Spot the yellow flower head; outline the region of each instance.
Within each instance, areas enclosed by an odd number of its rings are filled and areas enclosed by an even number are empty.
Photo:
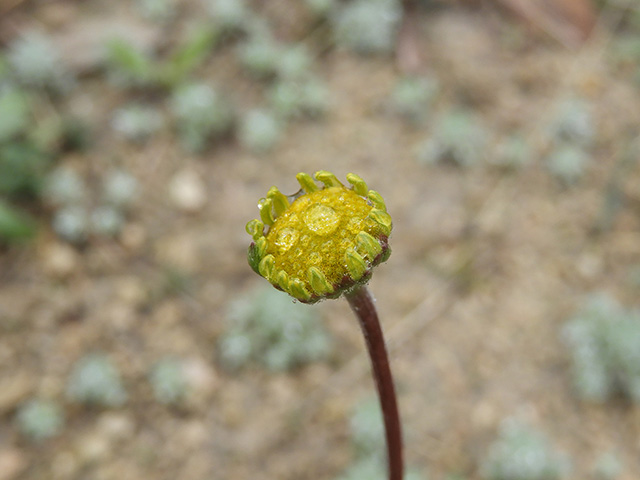
[[[249,265],[276,287],[304,303],[313,303],[324,298],[335,298],[357,285],[365,283],[369,280],[374,266],[387,260],[390,254],[388,240],[392,227],[391,217],[380,194],[368,188],[365,182],[357,175],[351,173],[346,176],[351,187],[347,188],[329,171],[317,171],[314,178],[324,185],[318,186],[308,174],[299,173],[296,177],[302,188],[297,194],[287,197],[274,186],[269,190],[266,197],[259,202],[260,220],[254,219],[247,224],[246,230],[253,238],[248,254]]]

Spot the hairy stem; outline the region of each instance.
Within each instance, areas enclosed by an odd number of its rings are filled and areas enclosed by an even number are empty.
[[[401,427],[394,385],[382,330],[380,324],[373,300],[366,286],[360,286],[345,296],[359,321],[366,341],[372,365],[373,373],[377,386],[385,427],[388,456],[389,480],[403,480],[403,460]]]

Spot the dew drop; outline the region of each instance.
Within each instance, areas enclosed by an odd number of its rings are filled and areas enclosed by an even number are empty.
[[[333,233],[338,227],[340,218],[333,208],[319,203],[315,203],[308,208],[304,214],[304,221],[307,227],[316,234],[324,236]]]
[[[356,233],[362,230],[362,219],[358,217],[351,217],[348,222],[348,226],[347,227],[349,231],[355,234]]]
[[[287,251],[295,244],[299,237],[299,233],[297,230],[290,228],[284,228],[279,232],[275,241],[275,244],[281,254]]]
[[[317,265],[321,263],[322,259],[322,257],[320,253],[316,252],[312,252],[309,256],[308,258],[308,262],[313,265]]]

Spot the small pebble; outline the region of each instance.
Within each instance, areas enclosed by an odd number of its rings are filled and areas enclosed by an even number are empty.
[[[147,236],[146,231],[142,225],[130,223],[124,226],[120,232],[119,239],[122,245],[127,249],[131,251],[134,251],[138,250],[144,246]]]
[[[147,291],[143,282],[143,280],[133,275],[124,275],[115,281],[115,288],[118,298],[128,305],[137,308],[143,305],[147,299]]]
[[[51,466],[51,470],[52,478],[57,479],[64,479],[73,478],[76,473],[80,468],[77,456],[73,453],[68,451],[64,451],[57,453],[53,459]]]
[[[218,383],[218,377],[212,367],[202,359],[195,357],[197,358],[186,359],[183,364],[184,374],[191,388],[196,392],[200,392],[204,394],[208,394],[214,390]]]
[[[26,455],[19,450],[14,448],[5,448],[0,451],[0,480],[10,480],[17,479],[22,474],[28,465]]]
[[[107,438],[103,435],[89,434],[78,439],[77,447],[77,451],[80,458],[84,463],[90,463],[103,461],[110,456],[111,447]]]
[[[67,277],[74,273],[78,267],[78,256],[75,250],[69,246],[58,242],[49,244],[44,248],[43,255],[43,267],[46,274],[56,279],[62,279]]]
[[[206,189],[202,180],[198,174],[192,170],[188,169],[184,169],[175,174],[171,180],[169,186],[169,191],[170,197],[174,205],[179,209],[188,213],[193,213],[199,211],[205,206],[207,199]]]
[[[14,373],[6,377],[0,379],[0,416],[15,408],[25,400],[32,392],[33,382],[30,376],[26,374]]]
[[[189,274],[197,271],[201,266],[202,260],[196,240],[193,236],[186,233],[160,239],[156,246],[156,259],[165,266],[169,268],[185,274]]]
[[[115,412],[108,412],[101,415],[98,420],[97,426],[101,434],[112,440],[119,440],[131,437],[135,430],[135,423],[130,417],[124,414]]]

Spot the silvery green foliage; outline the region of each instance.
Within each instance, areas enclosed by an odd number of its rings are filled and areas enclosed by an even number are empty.
[[[399,80],[394,87],[391,96],[391,106],[394,112],[413,123],[419,123],[425,120],[429,114],[429,109],[432,101],[438,90],[437,82],[431,78],[411,77],[404,77]]]
[[[421,163],[432,165],[441,162],[450,161],[460,166],[473,166],[480,162],[485,156],[484,152],[487,142],[487,132],[469,112],[459,110],[448,112],[438,118],[433,127],[433,133],[419,146],[418,159]]]
[[[32,30],[21,34],[9,47],[7,57],[12,71],[19,81],[25,85],[40,88],[48,88],[55,91],[66,91],[73,85],[74,79],[64,66],[60,54],[51,39],[43,33]]]
[[[21,406],[17,414],[17,418],[18,426],[21,432],[34,441],[40,441],[55,436],[61,432],[64,422],[63,414],[61,408],[55,403],[47,400],[33,399]]]
[[[283,48],[279,56],[277,67],[278,76],[283,79],[289,79],[293,80],[302,78],[308,75],[313,65],[313,61],[309,52],[304,46],[297,45],[297,46]]]
[[[240,46],[238,54],[242,65],[248,72],[256,77],[261,78],[269,77],[276,74],[280,63],[282,48],[268,33],[252,34],[247,42]]]
[[[0,149],[0,194],[6,198],[37,198],[41,193],[46,173],[50,165],[50,157],[39,150],[36,146],[29,142],[17,141],[4,143]]]
[[[577,98],[570,98],[558,105],[554,115],[549,126],[549,132],[553,140],[557,142],[568,142],[579,145],[584,146],[591,144],[596,134],[596,130],[589,104],[585,100]]]
[[[282,134],[283,127],[281,123],[273,114],[266,110],[259,109],[255,109],[248,112],[244,117],[240,125],[239,136],[240,142],[242,146],[256,153],[263,153],[272,149],[279,140]]]
[[[593,473],[595,478],[599,480],[613,480],[617,478],[622,474],[624,469],[621,461],[613,452],[608,452],[603,454],[596,460]]]
[[[233,122],[233,114],[231,108],[220,94],[207,84],[193,84],[181,87],[173,95],[171,101],[171,108],[182,144],[189,150],[197,152],[203,150],[209,141],[228,132]]]
[[[72,167],[61,166],[52,171],[46,178],[44,184],[44,198],[52,205],[56,207],[52,220],[52,226],[57,235],[66,240],[73,243],[81,243],[87,239],[90,228],[90,214],[86,206],[88,194],[85,183],[78,173]]]
[[[228,30],[235,30],[242,29],[246,24],[252,12],[247,8],[245,0],[204,0],[205,7],[213,20],[222,27]]]
[[[102,197],[107,204],[124,208],[129,206],[136,197],[139,189],[139,182],[134,176],[122,169],[116,169],[108,172],[102,183],[103,192]]]
[[[276,113],[282,118],[287,119],[306,115],[314,117],[321,116],[328,110],[330,102],[330,93],[327,87],[321,81],[313,79],[307,79],[299,81],[284,81],[275,83],[268,93],[270,103]]]
[[[351,434],[352,441],[356,449],[359,456],[365,456],[374,455],[381,456],[384,451],[385,439],[385,432],[382,414],[379,402],[377,398],[369,398],[358,405],[354,411],[350,420]]]
[[[640,288],[640,265],[636,264],[637,265],[632,265],[629,270],[627,278],[627,282],[632,286],[636,288]]]
[[[119,169],[108,172],[102,183],[102,202],[92,209],[87,208],[88,200],[88,191],[85,183],[75,170],[69,167],[62,166],[54,170],[46,179],[44,189],[44,195],[48,202],[57,208],[53,216],[52,224],[54,229],[59,236],[72,243],[80,243],[86,240],[90,233],[102,236],[114,236],[123,228],[125,221],[124,211],[135,198],[138,188],[138,182],[131,174]]]
[[[64,206],[56,211],[53,216],[52,225],[55,232],[62,238],[73,243],[80,243],[86,240],[89,232],[89,212],[82,204],[73,204]]]
[[[251,362],[263,363],[268,369],[275,371],[283,371],[291,369],[299,365],[324,359],[330,352],[330,338],[320,322],[315,307],[293,303],[290,297],[270,287],[263,287],[231,303],[228,313],[229,328],[220,340],[218,347],[221,360],[226,367],[233,369],[242,367]]]
[[[9,76],[10,78],[9,71],[10,71],[8,63],[4,55],[0,51],[0,86],[5,84],[5,83],[9,81]]]
[[[387,475],[385,462],[378,457],[374,456],[369,456],[357,460],[354,464],[347,468],[336,480],[385,480]],[[402,480],[425,480],[428,478],[413,469],[407,469]]]
[[[576,98],[570,98],[558,105],[554,115],[548,127],[548,131],[551,141],[551,150],[546,159],[546,165],[552,175],[565,185],[575,184],[583,175],[589,162],[589,156],[584,149],[592,144],[596,134],[596,130],[589,104],[584,100]]]
[[[0,242],[5,243],[19,243],[34,237],[36,226],[30,216],[0,198]]]
[[[113,236],[120,232],[125,222],[124,214],[118,209],[110,205],[101,205],[92,210],[90,217],[90,228],[92,233],[103,236]]]
[[[174,0],[136,0],[136,5],[138,9],[144,17],[150,20],[158,22],[164,22],[173,18],[176,13],[176,4]]]
[[[85,404],[92,404],[109,407],[117,407],[123,405],[127,399],[127,395],[122,384],[120,374],[115,366],[105,355],[97,353],[91,353],[82,358],[75,364],[67,385],[67,395],[71,400]]]
[[[331,95],[328,87],[321,81],[310,78],[301,84],[302,108],[305,113],[312,116],[319,116],[325,114],[329,109],[331,102]]]
[[[564,327],[562,333],[564,339],[571,351],[573,380],[576,389],[579,395],[588,400],[604,402],[614,390],[614,381],[608,365],[604,339],[607,337],[608,323],[623,315],[623,311],[620,305],[612,298],[602,294],[598,294],[589,299],[587,303]]]
[[[149,87],[157,84],[157,65],[155,60],[149,52],[134,44],[123,39],[113,39],[105,44],[106,56],[107,78],[117,86],[126,87]]]
[[[279,44],[275,43],[271,26],[265,16],[259,15],[249,15],[246,21],[245,28],[244,28],[249,39],[258,42],[261,40],[269,41],[277,46],[281,46]],[[242,48],[238,51],[241,52]]]
[[[421,474],[416,470],[409,468],[405,474],[404,476],[404,480],[427,480],[426,476]]]
[[[26,130],[30,123],[29,112],[29,103],[27,95],[18,89],[9,85],[5,86],[0,85],[0,142],[8,140]]]
[[[87,197],[87,190],[84,181],[74,168],[64,166],[60,166],[52,171],[45,179],[44,189],[43,193],[46,200],[51,204],[55,206],[60,206],[74,204],[80,204],[86,201]]]
[[[366,457],[357,461],[346,470],[343,474],[336,478],[336,480],[383,480],[386,478],[385,465],[378,457]]]
[[[609,324],[603,342],[605,352],[610,370],[610,374],[614,380],[614,387],[620,390],[632,399],[635,403],[640,403],[640,311],[626,311],[616,321]]]
[[[518,135],[512,135],[499,142],[493,155],[491,156],[490,161],[493,165],[506,169],[518,169],[531,162],[532,156],[531,148],[528,142],[522,137]]]
[[[320,16],[324,16],[330,13],[336,4],[335,0],[304,0],[309,9],[315,14]]]
[[[491,445],[487,457],[481,466],[481,476],[488,480],[554,480],[562,478],[568,471],[570,467],[568,461],[564,456],[557,453],[550,447],[546,438],[537,431],[513,419],[509,419],[501,426],[498,439]]]
[[[188,386],[184,373],[182,362],[175,358],[167,357],[162,359],[154,366],[149,375],[149,377],[155,398],[160,402],[166,404],[176,404],[185,396]]]
[[[387,53],[392,51],[395,45],[396,37],[402,14],[401,4],[396,0],[353,0],[336,9],[331,19],[335,39],[338,44],[362,54]]]
[[[130,141],[138,142],[142,142],[158,131],[163,125],[163,120],[160,113],[157,109],[146,106],[133,104],[119,109],[115,111],[111,124],[114,130]]]
[[[345,470],[336,480],[385,480],[387,473],[384,459],[385,451],[385,431],[379,399],[371,397],[358,404],[354,410],[350,419],[351,435],[351,440],[356,450],[356,462]],[[425,480],[425,476],[412,469],[405,471],[404,480]]]
[[[575,145],[561,145],[552,151],[546,159],[546,164],[548,169],[553,176],[565,185],[570,185],[575,183],[582,177],[589,162],[589,157],[582,149],[576,146]]]

